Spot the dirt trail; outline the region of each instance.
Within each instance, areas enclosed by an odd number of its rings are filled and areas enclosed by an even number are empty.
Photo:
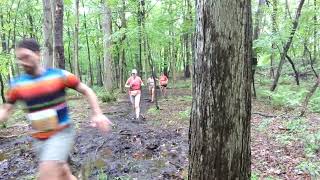
[[[77,129],[77,136],[74,148],[70,156],[70,161],[73,172],[82,179],[97,179],[97,176],[102,176],[110,178],[133,179],[183,179],[183,173],[185,173],[188,162],[187,161],[188,144],[187,139],[187,129],[185,128],[181,131],[177,131],[173,128],[163,127],[152,123],[153,119],[146,119],[146,121],[135,121],[132,119],[133,115],[127,96],[123,96],[117,102],[110,105],[103,105],[103,112],[112,120],[115,125],[111,133],[106,135],[100,134],[96,129],[89,127],[87,118],[90,111],[88,105],[82,100],[74,100],[71,105],[71,115],[75,121],[75,125]],[[35,176],[37,163],[35,155],[32,151],[31,138],[27,136],[17,137],[1,139],[0,156],[0,179],[31,179]],[[142,111],[143,114],[152,104],[148,102],[146,93],[144,91],[141,101]]]

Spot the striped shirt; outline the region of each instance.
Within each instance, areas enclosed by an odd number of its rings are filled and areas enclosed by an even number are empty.
[[[7,103],[13,104],[17,101],[22,101],[26,103],[27,109],[30,113],[50,109],[56,110],[58,117],[59,125],[64,125],[70,123],[66,101],[65,94],[66,96],[65,88],[76,88],[80,81],[76,76],[67,71],[59,69],[55,69],[46,69],[41,75],[37,76],[33,76],[28,74],[24,74],[20,76],[13,79],[10,83],[10,88],[7,94]]]

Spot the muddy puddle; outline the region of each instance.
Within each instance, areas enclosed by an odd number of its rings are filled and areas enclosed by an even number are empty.
[[[89,112],[88,107],[79,105],[72,110],[75,117],[82,119],[76,123],[77,131],[77,135],[74,147],[71,153],[69,162],[73,173],[81,179],[137,179],[141,180],[174,179],[183,179],[186,173],[188,161],[187,160],[188,147],[187,136],[187,127],[178,132],[174,129],[162,128],[161,125],[153,125],[152,119],[146,119],[146,121],[132,121],[133,114],[127,98],[125,96],[120,102],[106,108],[104,108],[104,113],[113,121],[114,125],[112,132],[106,135],[102,135],[95,129],[88,126],[88,121],[84,118],[87,116],[79,114],[82,112]],[[32,139],[27,136],[9,138],[0,138],[0,179],[32,179],[36,176],[37,161],[35,155],[32,150]],[[142,107],[141,111],[144,112],[151,106],[147,99],[142,99]],[[81,100],[77,100],[81,104]]]

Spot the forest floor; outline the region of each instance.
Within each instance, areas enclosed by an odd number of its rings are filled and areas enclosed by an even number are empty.
[[[112,103],[102,103],[103,112],[110,118],[115,125],[111,133],[104,135],[100,134],[96,129],[89,127],[88,117],[90,110],[88,105],[82,98],[73,98],[69,103],[71,115],[77,130],[76,141],[70,159],[72,170],[80,179],[136,179],[141,180],[148,179],[186,179],[188,167],[188,136],[189,116],[192,98],[190,88],[180,88],[176,89],[170,89],[168,98],[159,97],[160,110],[156,110],[153,104],[149,102],[145,91],[141,100],[142,112],[145,116],[146,120],[136,121],[132,120],[133,114],[126,94],[120,95],[117,101]],[[252,155],[252,179],[311,179],[319,173],[320,161],[319,147],[320,137],[320,119],[318,115],[309,113],[306,118],[297,118],[292,115],[291,110],[285,109],[278,109],[265,102],[253,100],[252,105],[251,141]],[[27,121],[23,120],[18,123],[10,123],[9,127],[0,130],[0,179],[35,179],[37,161],[32,149],[32,140],[27,134],[28,130]]]

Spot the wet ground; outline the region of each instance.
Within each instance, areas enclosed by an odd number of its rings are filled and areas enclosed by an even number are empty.
[[[86,101],[79,99],[69,100],[71,116],[74,121],[77,132],[76,142],[70,156],[70,162],[73,173],[80,179],[119,180],[129,180],[186,179],[187,175],[188,131],[190,110],[192,98],[190,88],[169,89],[170,96],[166,98],[159,97],[160,111],[156,110],[154,104],[149,103],[145,91],[141,101],[142,113],[147,117],[145,121],[134,121],[127,95],[121,95],[117,102],[104,104],[101,105],[103,111],[115,124],[111,133],[103,136],[95,129],[90,127],[88,118],[90,110]],[[319,114],[309,113],[307,117],[300,119],[292,119],[293,112],[288,112],[261,101],[253,100],[252,109],[251,131],[252,179],[286,179],[290,180],[311,179],[319,179],[320,168],[319,137],[320,127]],[[0,179],[35,179],[37,161],[32,149],[31,138],[27,136],[27,128],[25,120],[18,123],[10,124],[10,128],[0,129]],[[261,114],[273,115],[265,117]]]
[[[154,120],[147,117],[145,120],[133,121],[133,113],[127,97],[123,96],[115,103],[102,105],[103,111],[114,123],[114,127],[111,133],[104,135],[99,133],[96,129],[89,127],[88,115],[90,110],[87,104],[82,100],[73,100],[70,102],[71,110],[71,115],[75,120],[75,124],[77,131],[77,135],[74,148],[70,156],[70,161],[72,172],[81,179],[137,179],[141,180],[148,179],[183,179],[186,173],[188,148],[187,135],[187,127],[177,129],[172,127],[162,126],[161,123],[153,123]],[[16,136],[10,137],[10,131],[15,131],[17,127],[7,129],[6,133],[2,132],[0,152],[0,179],[33,179],[36,175],[37,160],[35,155],[32,150],[32,139],[26,135]],[[143,115],[152,105],[148,100],[145,92],[141,101]],[[26,132],[26,126],[21,126],[21,135]]]

